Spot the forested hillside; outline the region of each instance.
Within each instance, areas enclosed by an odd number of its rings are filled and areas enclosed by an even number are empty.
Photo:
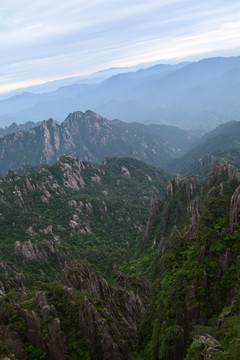
[[[15,174],[1,178],[1,309],[0,314],[1,354],[21,360],[29,359],[103,359],[107,357],[119,359],[157,359],[161,360],[202,359],[238,359],[240,334],[238,325],[240,316],[239,287],[239,196],[240,172],[231,165],[221,164],[214,167],[205,183],[200,184],[196,177],[170,179],[162,171],[133,159],[106,159],[103,166],[82,162],[70,157],[63,157],[56,165],[42,167],[26,176]],[[100,274],[104,274],[111,284],[104,280]],[[101,273],[96,273],[89,262]],[[163,200],[164,186],[167,190]]]

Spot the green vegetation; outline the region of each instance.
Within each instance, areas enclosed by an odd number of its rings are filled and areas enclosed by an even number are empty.
[[[212,172],[207,182],[201,184],[193,177],[184,179],[176,178],[169,183],[165,197],[159,205],[157,220],[151,224],[151,217],[147,223],[150,199],[161,194],[169,176],[155,168],[131,159],[107,159],[102,166],[81,162],[69,157],[64,157],[55,165],[42,168],[28,177],[29,183],[24,176],[15,174],[1,180],[0,187],[2,191],[0,209],[2,224],[0,228],[2,239],[0,243],[1,257],[4,262],[0,274],[0,282],[9,287],[21,287],[16,280],[16,268],[21,269],[24,283],[29,289],[25,296],[18,291],[11,291],[0,301],[0,323],[4,328],[0,329],[0,346],[3,355],[9,355],[16,347],[5,329],[17,333],[30,359],[46,359],[46,349],[27,337],[30,322],[23,315],[16,305],[30,314],[35,313],[41,318],[38,335],[44,342],[50,337],[52,323],[58,318],[67,344],[67,359],[99,360],[104,358],[100,342],[96,344],[94,357],[89,350],[92,333],[82,337],[81,329],[91,324],[90,309],[111,328],[111,336],[117,336],[112,327],[112,313],[105,300],[95,298],[90,292],[78,288],[78,270],[71,269],[69,275],[76,287],[68,290],[58,283],[63,265],[73,259],[86,259],[113,284],[116,280],[116,273],[120,268],[129,276],[143,275],[152,281],[150,301],[138,327],[138,338],[131,356],[132,360],[164,360],[175,359],[196,360],[215,359],[237,359],[239,354],[240,334],[240,259],[239,250],[240,228],[238,221],[230,230],[229,221],[230,207],[232,195],[239,185],[240,173],[224,165],[218,165]],[[121,318],[125,315],[124,292],[119,294],[116,307],[118,332],[125,331]],[[36,299],[39,292],[44,292],[51,307],[42,313]],[[131,280],[125,289],[139,292],[138,283]],[[91,277],[83,265],[82,281],[84,285]],[[80,323],[80,311],[84,312],[84,322]],[[107,291],[109,299],[116,289]],[[106,291],[105,282],[100,287],[102,292]],[[130,349],[134,340],[129,338]]]
[[[145,258],[142,265],[146,273],[152,270],[151,278],[155,279],[152,285],[152,295],[150,303],[139,327],[139,338],[136,350],[139,359],[168,359],[178,355],[179,359],[184,357],[189,346],[186,360],[205,359],[207,350],[212,344],[203,343],[197,336],[210,334],[220,340],[223,349],[211,357],[215,359],[237,359],[236,355],[239,348],[240,335],[237,321],[240,313],[238,289],[240,276],[239,249],[240,229],[236,223],[233,234],[229,227],[230,199],[238,184],[234,179],[230,179],[225,175],[221,178],[216,178],[204,186],[195,188],[194,194],[188,197],[186,182],[191,185],[191,179],[182,181],[175,190],[173,196],[165,199],[165,204],[149,240],[149,246],[155,238],[158,254],[149,252],[149,263],[147,272],[145,266]],[[198,204],[199,210],[204,209],[199,220],[194,224],[185,221],[188,217],[191,204]],[[221,326],[217,328],[217,320],[227,305],[232,305],[229,317],[224,320]],[[166,208],[175,214],[175,223],[168,214],[168,228],[164,227],[164,212]],[[181,214],[176,218],[176,211],[181,203]],[[163,237],[164,233],[167,239],[163,246]],[[177,225],[178,231],[173,229]],[[183,201],[184,197],[189,200]]]
[[[184,155],[181,158],[173,160],[168,167],[168,170],[174,173],[181,173],[182,176],[200,175],[200,181],[206,181],[213,165],[219,162],[231,164],[236,167],[240,167],[240,143],[239,139],[240,131],[240,123],[236,121],[231,121],[222,125],[221,125],[209,133],[202,137],[194,147]]]
[[[59,278],[61,263],[75,258],[86,259],[92,263],[108,278],[113,274],[113,265],[118,266],[129,258],[134,251],[142,235],[147,220],[150,198],[163,195],[165,186],[169,176],[160,170],[133,159],[106,159],[106,163],[102,166],[79,161],[70,157],[60,158],[58,163],[52,166],[45,167],[34,173],[30,174],[26,181],[26,176],[14,174],[1,179],[0,187],[2,192],[0,206],[1,221],[0,232],[0,250],[2,259],[10,264],[17,261],[17,265],[21,267],[24,259],[23,271],[30,285],[36,279],[50,281]],[[23,244],[32,241],[27,250],[20,246],[18,251],[13,249],[17,241]]]

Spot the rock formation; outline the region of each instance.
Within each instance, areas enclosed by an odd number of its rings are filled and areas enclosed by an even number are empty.
[[[137,338],[137,325],[145,311],[149,298],[149,282],[143,278],[139,277],[134,281],[122,272],[118,275],[118,285],[110,286],[107,281],[97,274],[87,262],[72,261],[69,265],[65,264],[62,274],[62,284],[39,284],[46,289],[31,293],[33,297],[31,303],[35,305],[32,309],[17,303],[11,305],[15,307],[15,317],[24,324],[25,330],[24,335],[15,333],[4,325],[0,327],[1,343],[19,360],[27,360],[27,352],[23,350],[26,340],[31,346],[28,352],[35,348],[43,354],[50,360],[66,360],[77,354],[90,354],[90,358],[108,359],[127,360],[133,345]],[[11,338],[15,340],[14,347],[9,343]],[[72,346],[71,340],[76,342],[76,348]],[[22,301],[24,305],[24,295]]]

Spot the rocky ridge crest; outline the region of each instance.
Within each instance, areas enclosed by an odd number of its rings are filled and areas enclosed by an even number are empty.
[[[184,151],[184,146],[176,145],[169,138],[164,138],[164,135],[161,136],[161,128],[154,131],[150,131],[147,126],[137,124],[128,124],[117,120],[111,121],[89,110],[84,113],[80,111],[72,113],[60,124],[52,119],[42,121],[38,126],[31,128],[26,131],[18,131],[0,138],[0,172],[2,174],[11,169],[16,169],[25,164],[35,165],[44,164],[51,164],[57,161],[57,159],[64,155],[69,155],[77,157],[83,161],[100,162],[107,156],[132,157],[156,166],[166,167],[166,164],[174,157],[176,153]],[[185,142],[189,144],[189,136],[184,133]]]

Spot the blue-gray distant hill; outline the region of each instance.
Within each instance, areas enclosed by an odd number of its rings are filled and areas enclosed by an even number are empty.
[[[221,125],[198,140],[194,147],[193,147],[184,155],[181,158],[173,160],[168,166],[168,170],[174,173],[180,173],[182,176],[199,175],[201,179],[205,179],[211,170],[213,163],[222,162],[230,164],[236,167],[240,167],[240,121],[231,121]]]
[[[232,120],[240,120],[240,105],[239,101],[240,85],[240,57],[231,57],[227,58],[215,57],[192,63],[182,63],[175,65],[160,64],[149,68],[112,76],[99,84],[78,84],[62,87],[53,92],[47,92],[40,94],[27,93],[0,101],[0,123],[2,127],[14,122],[21,123],[28,121],[38,121],[52,117],[59,121],[63,121],[68,114],[79,109],[85,110],[90,109],[110,119],[116,118],[128,122],[136,122],[166,124],[178,126],[187,129],[202,129],[207,132],[222,123]]]
[[[12,123],[10,126],[7,126],[3,128],[0,128],[0,138],[4,136],[15,132],[22,131],[28,131],[29,129],[37,126],[40,125],[41,122],[36,123],[28,121],[28,122],[21,124]]]

